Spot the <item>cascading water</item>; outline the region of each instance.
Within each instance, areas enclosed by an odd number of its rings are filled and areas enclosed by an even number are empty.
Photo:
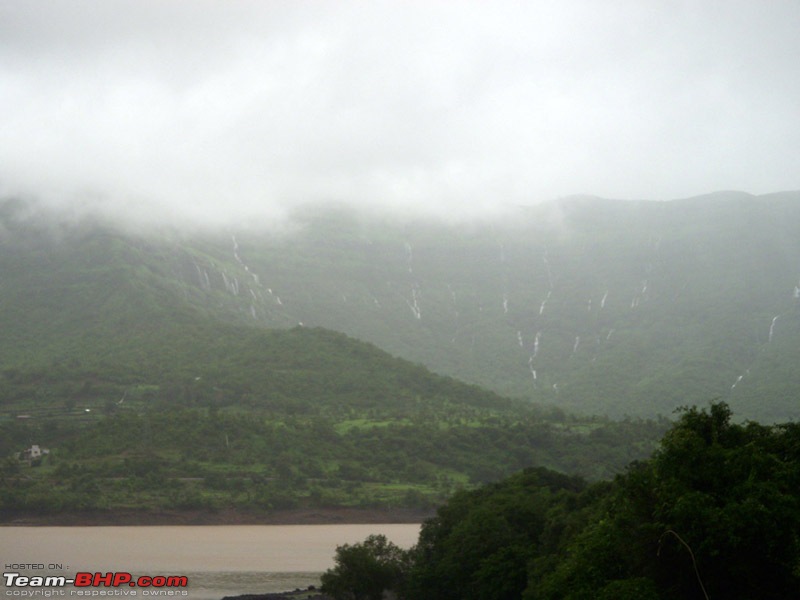
[[[234,257],[237,262],[253,279],[256,285],[261,285],[256,274],[252,273],[248,265],[244,263],[244,262],[239,254],[239,246],[236,238],[234,234],[230,237],[232,238],[233,250]]]
[[[417,320],[421,320],[421,309],[419,305],[418,292],[418,284],[413,284],[411,291],[412,297],[412,301],[405,300],[407,304],[411,310],[414,316]]]
[[[209,291],[211,289],[210,280],[208,274],[205,270],[201,270],[200,266],[196,263],[193,263],[196,269],[201,288],[205,291]]]
[[[407,269],[409,274],[413,273],[413,247],[409,242],[405,242],[404,245],[406,252],[407,265]]]
[[[551,295],[552,291],[548,291],[548,292],[545,298],[542,302],[539,309],[539,317],[543,314],[545,306]]]
[[[532,375],[532,378],[534,382],[537,380],[537,373],[535,368],[534,367],[534,356],[530,356],[528,361],[529,369]]]

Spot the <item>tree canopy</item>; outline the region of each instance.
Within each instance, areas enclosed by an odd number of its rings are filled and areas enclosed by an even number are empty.
[[[401,586],[407,559],[407,553],[391,542],[383,535],[370,535],[363,543],[347,544],[337,547],[335,558],[336,566],[321,577],[322,590],[336,600],[382,600],[384,590],[397,588]]]
[[[735,423],[726,403],[712,403],[708,409],[686,408],[650,459],[634,463],[612,482],[587,483],[543,469],[531,469],[474,491],[456,493],[422,528],[418,543],[409,555],[408,570],[395,591],[404,599],[475,599],[574,600],[602,598],[648,600],[792,598],[800,587],[800,431],[798,424],[763,425],[751,422]]]

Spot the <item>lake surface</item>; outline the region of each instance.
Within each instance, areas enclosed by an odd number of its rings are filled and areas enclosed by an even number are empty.
[[[284,591],[318,584],[321,573],[333,566],[336,545],[361,542],[370,534],[382,534],[398,546],[407,548],[416,543],[420,528],[419,524],[337,524],[330,525],[168,526],[102,527],[0,527],[0,560],[5,572],[18,572],[25,576],[46,575],[63,575],[70,578],[77,572],[130,572],[134,578],[144,575],[185,575],[189,580],[188,597],[197,600],[218,600],[227,595]],[[14,565],[44,565],[41,569],[17,569]],[[69,585],[65,590],[67,599],[77,589]],[[3,589],[4,598],[12,590]],[[141,587],[137,599],[142,600]]]

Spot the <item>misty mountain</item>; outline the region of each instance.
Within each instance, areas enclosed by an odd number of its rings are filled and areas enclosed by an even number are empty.
[[[670,414],[677,406],[724,398],[740,416],[780,421],[797,417],[800,353],[800,192],[758,196],[729,192],[670,202],[626,202],[576,196],[541,206],[517,208],[511,218],[456,224],[430,220],[397,220],[330,208],[298,211],[291,232],[253,226],[221,232],[152,231],[134,232],[92,220],[69,222],[31,213],[22,202],[3,205],[0,233],[0,300],[2,304],[0,362],[4,369],[80,362],[83,369],[123,355],[132,372],[159,368],[158,344],[200,324],[263,328],[322,327],[340,331],[436,371],[511,396],[549,403],[573,410],[616,416]]]

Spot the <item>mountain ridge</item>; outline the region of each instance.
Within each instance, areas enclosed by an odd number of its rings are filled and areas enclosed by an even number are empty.
[[[720,192],[695,198],[671,201],[619,201],[570,197],[548,205],[520,209],[515,220],[456,225],[424,220],[395,222],[359,215],[348,210],[304,211],[289,235],[251,227],[239,231],[137,235],[92,222],[62,226],[60,240],[48,235],[41,219],[27,218],[28,232],[4,209],[2,302],[7,309],[4,331],[15,339],[0,346],[0,362],[20,365],[35,355],[68,357],[75,349],[64,339],[94,337],[101,355],[130,336],[147,336],[153,329],[191,317],[260,328],[288,328],[299,324],[335,329],[442,373],[512,396],[585,412],[642,415],[669,414],[678,406],[724,397],[741,415],[780,420],[798,415],[790,399],[800,388],[791,366],[797,355],[800,244],[793,227],[800,222],[800,192],[760,195]],[[69,297],[67,312],[50,297]],[[47,333],[55,318],[56,336]]]

